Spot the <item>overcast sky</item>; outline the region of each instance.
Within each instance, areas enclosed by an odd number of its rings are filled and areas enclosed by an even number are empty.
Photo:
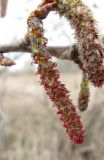
[[[7,14],[5,18],[0,19],[0,44],[3,44],[17,41],[22,38],[25,34],[27,30],[26,18],[32,10],[34,10],[41,1],[42,0],[9,0],[9,2],[7,10]],[[50,13],[48,17],[44,22],[45,30],[45,36],[48,37],[49,41],[49,45],[69,45],[73,43],[74,41],[73,34],[74,32],[68,24],[68,22],[63,18],[60,19],[59,16],[54,13]],[[104,0],[84,0],[87,5],[92,9],[94,15],[98,22],[99,29],[99,33],[104,33]],[[29,58],[29,55],[25,55],[21,60],[17,61],[17,68],[23,66],[23,62],[22,64],[23,59],[25,59]],[[94,7],[98,6],[97,7],[97,8]]]
[[[0,43],[8,43],[12,40],[19,39],[26,33],[27,27],[26,23],[26,19],[30,12],[37,7],[37,5],[42,1],[40,0],[9,0],[8,8],[7,10],[7,14],[6,18],[2,19],[2,24],[0,24]],[[44,24],[46,31],[45,33],[46,35],[49,39],[49,44],[52,45],[56,45],[54,44],[61,45],[65,45],[69,43],[73,42],[73,38],[69,35],[73,34],[73,32],[68,25],[68,23],[63,19],[60,20],[59,16],[57,15],[53,15],[53,13],[51,13],[45,21]],[[102,31],[104,30],[104,1],[102,0],[84,0],[86,4],[90,6],[93,11],[94,15],[96,18],[98,22],[99,26],[99,30]],[[98,8],[96,9],[95,10],[94,5],[97,5]],[[5,38],[6,35],[6,40]],[[54,17],[54,21],[53,19]],[[60,40],[59,38],[60,36]]]

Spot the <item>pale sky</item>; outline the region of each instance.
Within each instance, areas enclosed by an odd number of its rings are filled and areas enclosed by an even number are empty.
[[[41,1],[42,0],[9,0],[7,14],[6,18],[2,19],[1,22],[2,22],[0,25],[0,44],[3,43],[9,43],[13,38],[13,42],[16,38],[17,40],[20,39],[25,34],[27,29],[26,20],[27,17],[32,10],[34,10]],[[73,32],[68,25],[68,24],[69,23],[62,19],[60,20],[59,16],[52,13],[51,13],[45,21],[44,24],[46,31],[46,35],[49,39],[49,44],[52,45],[56,45],[54,44],[61,45],[65,45],[73,42],[73,38],[69,35],[73,34]],[[104,31],[104,1],[102,0],[84,0],[86,4],[90,6],[94,13],[94,15],[96,18],[98,22],[100,31]],[[96,10],[93,6],[93,4],[96,4],[98,7]],[[59,36],[63,38],[61,38],[59,40]],[[57,28],[54,26],[58,26]],[[6,35],[6,40],[5,38]],[[54,17],[54,21],[53,19]]]
[[[9,0],[8,8],[7,10],[7,14],[5,18],[0,19],[0,44],[3,44],[17,41],[22,38],[25,34],[27,30],[26,18],[32,10],[34,10],[41,1],[42,0]],[[74,31],[72,30],[71,29],[67,22],[64,18],[60,19],[59,16],[54,13],[50,13],[48,17],[44,22],[45,32],[45,36],[48,37],[49,41],[49,45],[69,45],[73,43],[74,41],[73,35]],[[104,0],[84,0],[87,5],[92,9],[94,15],[98,22],[99,28],[99,32],[102,33],[100,32],[104,33]],[[30,59],[32,58],[28,55],[26,55],[22,57],[17,62],[17,66],[13,67],[15,68],[13,69],[20,68],[23,66],[23,61],[24,61],[30,57]],[[93,6],[95,3],[98,7],[96,10]]]
[[[27,28],[26,23],[26,19],[30,12],[36,8],[37,6],[41,1],[42,0],[9,0],[9,4],[8,7],[6,21],[3,23],[8,23],[8,29],[6,26],[7,33],[9,29],[11,31],[13,32],[11,33],[15,35],[18,31],[17,38],[18,39],[23,36],[26,32]],[[54,44],[61,45],[65,45],[73,42],[73,38],[69,35],[73,34],[73,32],[68,25],[68,24],[65,20],[61,19],[61,21],[58,16],[59,15],[53,15],[53,13],[51,13],[45,21],[44,24],[46,31],[46,35],[49,39],[49,44],[52,45],[56,45]],[[100,31],[104,32],[104,0],[84,0],[87,5],[93,10],[94,15],[96,18],[98,22]],[[93,4],[96,4],[98,7],[96,10],[93,6]],[[2,41],[0,40],[1,43],[4,43],[3,38]],[[59,38],[60,34],[62,38],[59,39]],[[60,26],[55,29],[56,27],[54,26]],[[3,26],[4,29],[3,30],[6,28]],[[9,38],[11,36],[10,34]],[[53,20],[54,17],[54,22]],[[9,22],[10,20],[10,24]]]

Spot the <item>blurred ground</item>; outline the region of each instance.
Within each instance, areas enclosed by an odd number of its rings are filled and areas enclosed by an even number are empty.
[[[9,74],[4,72],[0,74],[0,107],[1,111],[0,124],[0,160],[70,160],[103,160],[104,152],[104,146],[103,142],[104,138],[104,127],[103,123],[104,119],[104,99],[103,97],[104,89],[98,89],[91,88],[91,98],[90,105],[88,110],[81,114],[83,120],[86,127],[86,139],[85,144],[76,146],[76,145],[71,144],[68,138],[65,133],[65,131],[60,123],[56,114],[55,108],[52,109],[52,105],[45,94],[43,87],[39,85],[39,78],[33,74],[29,73],[13,74]],[[80,85],[81,73],[77,72],[61,74],[61,79],[67,86],[71,91],[71,95],[74,100],[74,103],[77,103],[77,99]]]

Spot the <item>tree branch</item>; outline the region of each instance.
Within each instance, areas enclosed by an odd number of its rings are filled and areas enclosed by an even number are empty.
[[[78,55],[78,49],[76,45],[71,45],[73,46],[63,46],[65,47],[57,46],[48,46],[47,49],[51,55],[57,58],[62,59],[74,61],[75,63],[79,64]],[[25,37],[21,42],[14,43],[16,44],[2,45],[0,47],[0,52],[1,54],[5,53],[14,52],[25,52],[32,53],[31,50],[31,48],[28,40],[26,36]]]

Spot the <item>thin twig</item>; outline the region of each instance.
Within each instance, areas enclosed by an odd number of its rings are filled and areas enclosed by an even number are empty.
[[[47,49],[51,55],[57,58],[61,59],[70,60],[76,62],[78,64],[79,64],[78,53],[78,49],[76,45],[73,45],[69,46],[63,46],[65,47],[57,46],[48,46]],[[27,42],[23,43],[25,41],[23,40],[22,39],[20,43],[18,42],[14,44],[5,45],[1,45],[0,48],[0,52],[1,54],[5,53],[14,52],[25,52],[32,53],[31,50],[31,49]]]

